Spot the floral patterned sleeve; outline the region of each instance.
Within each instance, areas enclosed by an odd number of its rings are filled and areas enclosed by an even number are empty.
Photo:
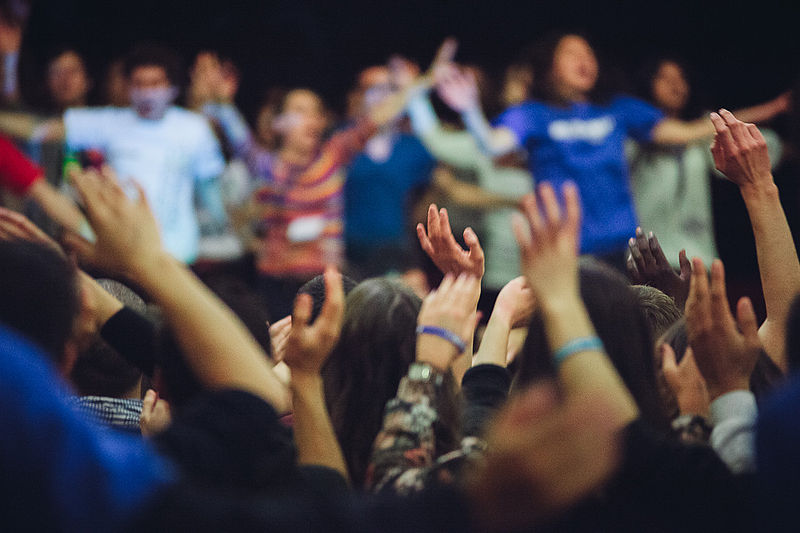
[[[379,492],[386,488],[390,488],[399,493],[407,493],[419,490],[423,487],[428,470],[434,463],[436,455],[433,424],[439,418],[435,409],[437,387],[432,383],[415,381],[406,376],[401,380],[396,397],[390,400],[387,404],[382,428],[375,441],[365,484],[366,488],[373,492]]]

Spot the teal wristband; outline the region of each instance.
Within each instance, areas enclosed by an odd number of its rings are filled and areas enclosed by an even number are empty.
[[[424,325],[419,325],[416,329],[417,335],[426,334],[434,335],[446,340],[452,344],[457,348],[459,354],[463,353],[466,349],[466,345],[460,337],[454,333],[446,329],[434,326]]]
[[[589,337],[578,337],[570,340],[560,348],[553,354],[553,358],[557,366],[559,366],[569,357],[577,353],[587,351],[604,351],[604,347],[602,341],[596,336],[591,336]]]

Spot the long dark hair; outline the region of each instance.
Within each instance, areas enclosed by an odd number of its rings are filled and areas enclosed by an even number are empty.
[[[637,403],[642,417],[654,427],[667,431],[670,426],[657,391],[653,354],[653,343],[649,325],[636,297],[629,288],[627,280],[616,271],[598,261],[583,259],[580,265],[580,283],[581,295],[591,320],[612,362]],[[556,371],[552,360],[552,347],[548,344],[542,316],[537,314],[531,322],[528,335],[519,358],[519,363],[514,380],[515,388],[540,379],[555,375]]]
[[[373,278],[365,281],[356,286],[347,297],[344,322],[340,339],[323,369],[326,402],[336,434],[346,460],[351,481],[355,487],[360,487],[364,481],[374,441],[381,428],[385,404],[396,395],[400,381],[415,358],[416,342],[415,326],[422,300],[402,283],[384,278]],[[451,400],[439,409],[440,423],[434,427],[437,438],[437,449],[451,451],[457,431],[442,431],[444,426],[455,427],[455,409],[447,409],[455,403]]]
[[[683,120],[692,120],[701,116],[703,109],[699,102],[700,98],[700,89],[694,82],[696,77],[687,62],[675,55],[662,55],[646,60],[638,74],[636,84],[637,96],[658,107],[653,94],[653,83],[658,73],[665,63],[674,63],[680,70],[689,87],[689,95],[685,106],[680,112],[679,118]]]
[[[586,32],[579,30],[555,30],[547,33],[532,45],[525,49],[522,56],[524,61],[533,69],[533,84],[531,90],[531,94],[533,98],[550,104],[562,106],[570,103],[563,100],[556,91],[552,77],[555,53],[558,46],[565,37],[574,36],[582,38],[591,45],[591,41]],[[593,47],[598,63],[598,78],[594,87],[587,96],[589,101],[596,103],[604,103],[611,99],[612,93],[607,78],[604,73],[599,55]]]

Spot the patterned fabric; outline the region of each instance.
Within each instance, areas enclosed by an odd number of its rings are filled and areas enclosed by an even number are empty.
[[[117,430],[139,434],[140,430],[139,422],[142,410],[142,401],[134,399],[123,399],[95,396],[74,397],[72,403],[77,412],[92,421]]]
[[[375,493],[388,492],[400,495],[407,495],[419,492],[427,487],[438,484],[451,484],[465,462],[482,453],[485,448],[483,441],[475,437],[468,437],[462,440],[460,448],[444,454],[436,450],[436,440],[433,426],[438,417],[435,407],[438,387],[428,382],[413,381],[406,376],[401,380],[397,396],[387,403],[383,427],[375,441],[365,483],[366,488]]]
[[[341,264],[343,255],[343,207],[344,167],[358,153],[376,128],[369,120],[362,121],[335,134],[322,147],[311,163],[305,166],[285,165],[275,154],[258,145],[240,114],[231,105],[211,105],[204,108],[206,114],[220,124],[236,155],[245,161],[252,175],[257,178],[251,198],[250,212],[257,223],[256,233],[261,237],[256,250],[256,264],[260,274],[277,278],[288,277],[302,279],[321,273],[327,264]]]
[[[712,427],[709,423],[703,416],[690,414],[686,414],[674,419],[671,424],[673,432],[679,441],[688,444],[708,444],[712,429]]]

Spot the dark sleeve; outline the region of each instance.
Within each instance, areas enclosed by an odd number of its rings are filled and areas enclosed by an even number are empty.
[[[266,493],[277,492],[300,484],[295,451],[291,430],[280,423],[274,409],[262,399],[247,392],[235,390],[202,392],[177,413],[171,426],[155,439],[160,451],[172,459],[181,469],[186,479],[201,486],[213,486],[250,493],[255,492]]]
[[[506,368],[498,365],[490,364],[482,364],[470,368],[464,375],[462,382],[462,393],[464,398],[463,427],[463,436],[480,436],[486,423],[506,401],[511,381],[510,374]]]
[[[129,531],[245,531],[301,533],[377,532],[388,533],[414,532],[423,533],[466,533],[470,531],[469,510],[466,498],[455,489],[445,488],[427,491],[408,498],[366,496],[356,495],[345,497],[288,491],[272,498],[245,498],[178,484],[165,492],[148,508],[142,512]]]
[[[757,531],[754,522],[753,478],[746,476],[734,476],[709,446],[685,445],[666,438],[648,428],[643,421],[636,421],[627,428],[624,436],[623,465],[608,488],[606,508],[610,522],[610,531]]]
[[[130,363],[141,370],[148,376],[152,376],[154,371],[156,348],[156,327],[151,321],[132,309],[124,307],[107,321],[100,330],[100,334],[104,340]]]

